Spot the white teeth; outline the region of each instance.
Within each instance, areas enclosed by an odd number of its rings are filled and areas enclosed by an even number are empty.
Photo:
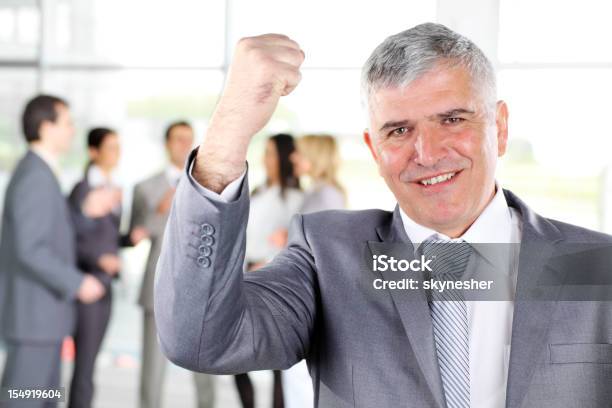
[[[446,174],[441,175],[428,179],[422,180],[419,182],[423,185],[433,185],[450,179],[457,173],[448,173]]]

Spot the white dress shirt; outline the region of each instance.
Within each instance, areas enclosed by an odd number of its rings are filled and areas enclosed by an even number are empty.
[[[475,408],[501,408],[505,407],[514,302],[510,300],[496,301],[466,301],[468,314],[470,374],[470,407]],[[508,207],[502,189],[497,185],[497,190],[492,200],[472,225],[460,238],[470,244],[507,243],[519,244],[521,236],[521,215],[514,209]],[[501,267],[503,275],[495,280],[495,284],[501,283],[505,280],[509,283],[507,287],[508,293],[506,299],[513,299],[516,286],[516,278],[518,271],[518,251],[511,251],[509,256],[502,258],[495,258],[495,252],[476,245],[474,253],[477,262],[487,262]],[[418,224],[400,210],[406,234],[416,247],[431,235],[436,234],[445,240],[450,238],[433,230]],[[513,245],[512,249],[518,249],[518,245]]]
[[[87,172],[87,182],[91,188],[107,187],[111,187],[121,189],[122,183],[117,173],[114,171],[107,175],[99,166],[95,164],[91,164]]]
[[[89,167],[86,174],[87,182],[92,189],[104,188],[122,191],[122,183],[117,173],[114,171],[109,174],[105,173],[98,165],[92,163]],[[119,215],[123,206],[119,203],[113,207],[112,211],[115,215]]]

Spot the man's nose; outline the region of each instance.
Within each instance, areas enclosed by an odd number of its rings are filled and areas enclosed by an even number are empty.
[[[434,166],[438,161],[442,159],[445,154],[441,139],[433,131],[426,129],[419,129],[415,141],[415,162],[420,165],[426,167]]]

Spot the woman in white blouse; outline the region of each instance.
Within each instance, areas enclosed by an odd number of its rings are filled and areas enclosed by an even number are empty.
[[[280,229],[287,229],[292,216],[300,210],[303,200],[303,194],[300,189],[298,179],[294,173],[294,166],[289,157],[296,151],[293,137],[287,134],[279,134],[269,138],[266,144],[263,160],[266,176],[266,182],[254,190],[251,197],[247,235],[246,257],[247,269],[251,270],[255,266],[260,266],[271,259],[280,251],[281,247],[275,245],[272,235]]]

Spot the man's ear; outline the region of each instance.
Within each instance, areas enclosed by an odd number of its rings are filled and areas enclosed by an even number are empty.
[[[38,131],[39,138],[42,142],[44,140],[42,139],[47,139],[47,135],[50,133],[52,126],[52,122],[51,122],[47,120],[43,120],[40,125]]]
[[[379,164],[379,158],[376,151],[375,147],[374,147],[371,134],[369,133],[369,129],[366,128],[363,133],[363,137],[365,142],[368,147],[375,162],[376,163],[379,175],[383,176],[382,175],[381,170]]]
[[[507,147],[508,133],[508,109],[507,104],[503,101],[498,101],[496,107],[496,124],[497,130],[498,152],[498,156],[500,157],[504,155],[506,151]]]
[[[363,136],[364,140],[370,151],[375,161],[378,163],[378,157],[375,148],[374,148],[370,133],[369,134],[369,129],[365,128],[363,132]]]

